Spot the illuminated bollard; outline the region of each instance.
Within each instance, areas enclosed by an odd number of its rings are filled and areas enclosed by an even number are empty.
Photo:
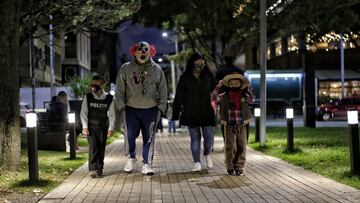
[[[28,148],[28,162],[29,178],[29,182],[32,184],[36,183],[39,181],[39,177],[38,156],[38,148],[37,127],[37,117],[36,112],[28,112],[26,115],[27,138]]]
[[[293,126],[293,116],[294,118],[293,109],[291,108],[287,108],[286,110],[287,128],[287,152],[294,152],[294,143]]]
[[[259,142],[260,138],[259,139],[260,135],[260,122],[261,110],[260,108],[256,108],[254,109],[255,123],[255,142]]]
[[[75,114],[74,112],[70,112],[68,115],[68,125],[69,135],[70,153],[70,159],[76,159],[76,143],[75,120]]]
[[[351,167],[351,171],[353,174],[360,175],[360,158],[359,139],[358,120],[358,111],[356,110],[349,110],[348,112],[347,110],[349,137],[350,157]]]

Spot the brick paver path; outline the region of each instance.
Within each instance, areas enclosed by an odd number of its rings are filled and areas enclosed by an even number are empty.
[[[104,177],[100,179],[92,179],[88,174],[86,163],[67,178],[62,184],[44,197],[40,202],[135,202],[153,202],[157,203],[182,202],[264,202],[360,202],[360,192],[353,188],[336,182],[287,163],[279,159],[267,156],[248,148],[246,169],[244,177],[228,176],[224,166],[224,157],[222,150],[222,138],[216,138],[213,155],[214,168],[209,170],[203,169],[200,174],[191,172],[193,164],[190,150],[189,137],[186,133],[175,136],[160,135],[156,137],[156,148],[153,166],[156,176],[145,176],[141,173],[141,156],[138,157],[137,169],[132,174],[128,174],[123,171],[126,159],[123,154],[123,140],[119,139],[108,147],[106,155]],[[137,144],[139,155],[142,143],[139,137]]]

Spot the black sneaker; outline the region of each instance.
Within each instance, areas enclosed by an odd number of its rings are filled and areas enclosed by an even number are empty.
[[[227,171],[228,175],[234,175],[234,170],[232,169],[228,169]]]
[[[235,173],[236,176],[242,176],[244,172],[243,169],[236,169],[234,173]]]
[[[101,170],[97,170],[97,178],[99,178],[103,177],[103,171]]]

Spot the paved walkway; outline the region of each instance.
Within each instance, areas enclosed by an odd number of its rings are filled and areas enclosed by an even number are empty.
[[[186,133],[175,136],[158,135],[156,139],[156,149],[153,166],[156,176],[145,176],[141,174],[141,158],[138,157],[137,171],[129,175],[122,170],[127,158],[123,157],[123,140],[119,139],[108,147],[105,162],[104,178],[98,179],[92,179],[88,174],[86,163],[67,178],[62,184],[44,197],[40,202],[135,202],[153,202],[157,203],[180,202],[220,202],[224,203],[231,202],[338,202],[360,202],[360,192],[353,188],[304,170],[302,168],[291,165],[279,159],[267,156],[248,148],[246,171],[244,177],[228,176],[224,167],[224,157],[222,150],[222,139],[216,139],[213,155],[214,168],[209,170],[204,169],[199,173],[190,172],[193,164],[189,147],[189,137]],[[138,139],[138,151],[140,149],[142,139]]]

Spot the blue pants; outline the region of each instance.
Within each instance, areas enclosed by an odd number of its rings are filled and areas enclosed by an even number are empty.
[[[168,132],[171,133],[176,133],[176,130],[175,121],[169,120],[168,123]]]
[[[190,145],[193,158],[194,162],[200,162],[201,139],[201,131],[204,138],[203,146],[204,150],[203,154],[205,155],[209,155],[211,151],[212,147],[214,143],[214,128],[211,126],[206,126],[202,127],[188,127],[189,133],[191,138],[191,142]]]
[[[126,107],[125,112],[127,132],[128,139],[129,153],[129,158],[136,158],[136,139],[139,135],[141,129],[143,141],[143,152],[142,150],[143,162],[145,164],[151,164],[153,158],[154,152],[154,148],[155,136],[157,128],[158,121],[160,120],[160,112],[157,107],[146,109],[138,109],[130,107]]]

